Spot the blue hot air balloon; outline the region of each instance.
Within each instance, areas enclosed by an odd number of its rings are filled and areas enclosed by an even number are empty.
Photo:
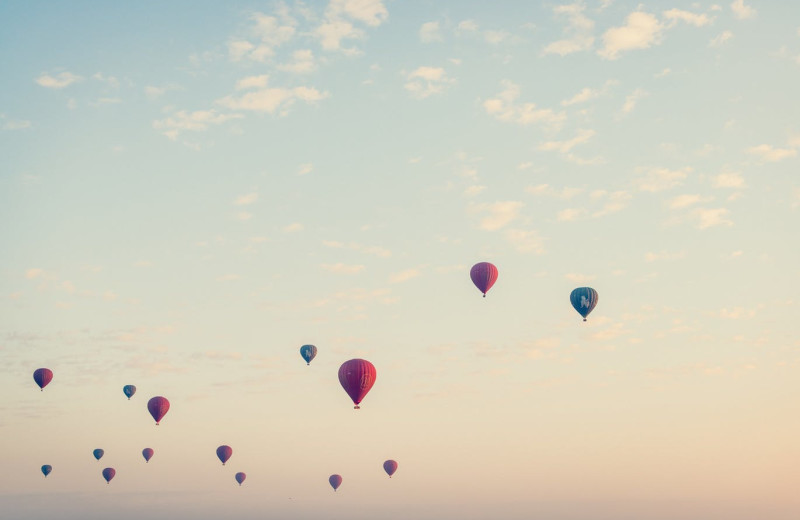
[[[127,396],[128,400],[136,393],[136,387],[133,385],[124,385],[123,390],[124,394]]]
[[[570,295],[570,300],[572,305],[579,314],[583,317],[583,321],[586,321],[586,318],[592,311],[598,303],[598,293],[593,288],[587,287],[580,287],[573,290]]]
[[[43,473],[45,478],[50,474],[52,470],[52,466],[50,465],[43,465],[41,468],[42,473]]]
[[[309,345],[303,345],[300,349],[300,353],[303,358],[307,363],[308,366],[310,363],[315,357],[317,353],[317,347],[313,345],[307,344]]]
[[[95,449],[94,451],[93,449],[93,454],[96,459],[99,460],[103,457],[104,453],[104,450],[102,449]]]

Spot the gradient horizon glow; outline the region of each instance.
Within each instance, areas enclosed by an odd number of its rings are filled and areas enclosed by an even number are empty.
[[[800,517],[800,461],[798,287],[800,280],[800,102],[800,3],[756,0],[638,2],[611,0],[572,2],[331,0],[323,2],[5,2],[0,5],[0,335],[0,434],[5,446],[0,482],[1,516],[16,519],[286,519],[795,520]],[[357,411],[336,377],[341,363],[358,357],[375,364],[376,382]],[[497,265],[499,277],[484,299],[470,280],[470,268],[480,261]],[[585,323],[569,302],[577,286],[597,289],[600,301]],[[168,398],[170,410],[156,427],[146,404],[155,395]],[[53,379],[41,392],[31,376],[41,366],[53,370]],[[307,343],[319,348],[309,367],[298,352]],[[214,450],[223,444],[234,453],[223,467]],[[400,465],[390,480],[382,466],[390,458]],[[333,473],[344,479],[335,493],[327,481]],[[105,466],[117,471],[109,485],[100,474]],[[129,401],[121,389],[137,386]]]

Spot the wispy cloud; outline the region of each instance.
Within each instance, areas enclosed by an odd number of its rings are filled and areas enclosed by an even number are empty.
[[[564,30],[566,38],[547,44],[543,50],[543,54],[556,54],[562,56],[590,49],[594,42],[594,38],[593,31],[595,23],[584,14],[585,6],[581,3],[574,3],[572,4],[555,6],[553,10],[557,16],[566,16],[568,23]]]
[[[230,120],[242,118],[243,116],[239,114],[230,114],[220,113],[213,109],[192,112],[184,111],[179,111],[164,119],[153,121],[153,127],[158,130],[163,130],[162,133],[171,139],[176,139],[180,132],[185,131],[195,131],[194,132],[207,130],[212,125],[218,125]]]
[[[296,74],[305,74],[313,72],[317,67],[312,50],[307,49],[297,50],[292,53],[292,59],[290,62],[280,64],[276,67],[280,70]]]
[[[435,21],[423,23],[419,31],[419,35],[421,43],[430,43],[442,41],[443,39],[440,29],[439,23]]]
[[[636,88],[631,94],[627,96],[622,108],[622,112],[626,114],[631,113],[638,103],[638,101],[642,99],[648,95],[646,91],[640,88]]]
[[[660,43],[664,28],[654,15],[640,11],[636,11],[627,16],[625,25],[608,29],[602,37],[604,46],[598,51],[598,55],[609,60],[617,60],[622,52],[649,48],[653,45]]]
[[[744,179],[739,173],[731,172],[726,173],[722,173],[714,177],[712,181],[714,187],[721,188],[727,188],[738,189],[745,188],[746,186]]]
[[[712,197],[706,197],[696,194],[684,194],[673,198],[669,201],[668,206],[670,210],[684,209],[692,205],[709,201],[713,199]]]
[[[699,14],[688,11],[673,8],[662,13],[664,18],[669,21],[669,27],[673,26],[679,22],[677,21],[682,21],[688,24],[698,27],[702,27],[711,24],[714,19],[705,14]]]
[[[42,87],[56,89],[62,89],[70,85],[83,80],[83,78],[70,72],[66,71],[55,75],[51,75],[43,73],[34,81]]]
[[[302,231],[304,228],[303,224],[298,222],[296,222],[288,225],[283,228],[283,231],[287,233],[294,233]]]
[[[234,204],[239,206],[250,205],[256,202],[259,196],[257,192],[253,192],[248,194],[240,196],[235,199]]]
[[[753,8],[744,4],[744,0],[736,0],[729,5],[733,13],[736,18],[742,20],[752,18],[757,14],[757,10]]]
[[[519,86],[508,80],[503,80],[501,83],[504,88],[496,97],[488,99],[483,103],[484,108],[488,114],[499,120],[524,125],[535,123],[540,123],[557,127],[567,118],[563,112],[557,113],[550,109],[537,109],[535,103],[517,103],[521,93]]]
[[[709,47],[721,47],[727,42],[733,38],[733,34],[730,30],[726,30],[721,33],[709,41]]]
[[[486,215],[481,220],[479,228],[489,231],[493,231],[498,230],[508,225],[518,217],[519,212],[524,203],[517,201],[500,201],[502,202],[475,204],[471,206],[472,211]]]
[[[769,162],[777,162],[789,158],[797,156],[797,149],[780,148],[767,144],[763,144],[757,146],[751,147],[746,150],[749,154],[759,157],[761,160]]]
[[[692,171],[692,167],[686,167],[676,170],[671,170],[667,168],[651,168],[641,171],[639,176],[634,181],[634,185],[639,191],[654,192],[658,192],[667,190],[682,185],[684,181]]]
[[[389,276],[389,283],[395,284],[404,282],[417,277],[422,273],[417,269],[411,268],[413,269],[407,269],[393,274]]]
[[[446,71],[440,67],[433,67],[421,66],[407,75],[407,82],[404,86],[414,97],[421,98],[425,98],[435,94],[440,94],[444,92],[448,86],[455,82],[454,80],[448,77]]]
[[[297,175],[302,176],[307,174],[313,171],[313,164],[311,163],[302,163],[298,168]]]
[[[727,218],[729,211],[725,208],[697,208],[690,213],[690,217],[694,222],[698,229],[706,229],[719,226],[732,226],[733,222]]]
[[[592,138],[596,133],[593,129],[579,129],[576,136],[571,139],[563,141],[550,141],[542,143],[538,147],[539,150],[548,151],[556,151],[562,154],[565,154],[569,152],[576,146],[586,142]]]
[[[321,267],[323,269],[330,272],[340,274],[356,274],[362,271],[366,267],[363,265],[355,265],[340,263],[334,264],[322,264]]]
[[[218,104],[232,110],[274,113],[278,112],[281,116],[287,114],[291,106],[298,100],[311,104],[329,97],[328,92],[322,92],[312,87],[301,86],[292,88],[266,88],[246,93],[240,96],[227,96],[218,100]]]
[[[325,246],[332,248],[343,248],[372,255],[381,258],[387,258],[392,255],[391,251],[383,247],[377,246],[369,246],[353,242],[345,244],[341,242],[328,240],[321,243]]]
[[[255,88],[265,88],[267,85],[269,77],[268,75],[260,75],[256,76],[249,76],[241,79],[236,82],[235,89],[238,90],[243,90]]]
[[[545,253],[544,240],[536,230],[506,229],[503,234],[507,241],[518,251],[528,253],[541,254]]]

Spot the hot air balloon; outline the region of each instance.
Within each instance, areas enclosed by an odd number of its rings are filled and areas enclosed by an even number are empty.
[[[44,368],[40,368],[34,371],[33,376],[34,380],[43,392],[43,388],[49,384],[53,377],[53,373],[50,369]]]
[[[126,396],[127,396],[128,400],[136,393],[136,387],[133,385],[126,385],[123,387],[123,391]]]
[[[156,422],[156,425],[159,425],[161,420],[168,411],[170,407],[170,402],[164,397],[158,396],[150,399],[147,405],[148,410]]]
[[[476,287],[482,292],[484,297],[489,290],[494,284],[498,277],[498,269],[492,264],[488,262],[481,262],[476,264],[471,268],[470,275],[471,278]]]
[[[342,478],[339,474],[334,474],[329,477],[329,483],[333,488],[335,492],[341,484],[342,482]]]
[[[586,318],[592,311],[598,303],[598,293],[593,288],[587,287],[580,287],[573,290],[570,295],[570,300],[572,305],[579,314],[583,317],[583,321],[586,321]]]
[[[110,467],[109,467],[102,470],[102,475],[105,480],[106,480],[108,484],[114,477],[116,473],[115,469]]]
[[[149,461],[152,457],[155,451],[151,448],[146,448],[142,450],[142,454],[146,462],[150,462]]]
[[[44,465],[42,466],[41,467],[41,471],[43,474],[45,478],[50,474],[52,470],[52,466],[50,465]]]
[[[385,471],[389,476],[391,478],[392,476],[396,471],[398,467],[398,463],[396,461],[392,460],[387,460],[383,463],[383,467]]]
[[[225,445],[220,445],[216,450],[216,454],[222,463],[223,467],[230,458],[232,454],[232,447]]]
[[[99,460],[103,457],[104,453],[104,450],[102,449],[95,449],[94,451],[93,449],[93,454],[96,459]]]
[[[375,382],[376,376],[376,371],[374,365],[368,361],[361,359],[351,359],[341,365],[338,373],[339,381],[344,389],[353,401],[355,409],[360,409],[359,404],[370,390]]]
[[[235,474],[235,480],[239,483],[240,487],[241,485],[244,481],[246,478],[246,474],[243,472],[239,472]]]
[[[300,349],[300,353],[303,358],[307,363],[308,366],[315,357],[317,353],[317,347],[309,344],[310,345],[303,345]]]

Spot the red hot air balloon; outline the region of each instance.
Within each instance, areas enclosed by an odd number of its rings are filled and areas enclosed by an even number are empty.
[[[103,469],[102,474],[103,478],[109,483],[114,477],[116,473],[115,469],[110,467]]]
[[[398,463],[396,461],[392,460],[387,460],[383,463],[383,467],[385,471],[389,476],[391,478],[392,476],[396,471],[398,467]]]
[[[484,297],[489,290],[494,284],[498,277],[498,269],[492,264],[488,262],[481,262],[476,264],[471,268],[470,275],[471,279],[478,289],[482,292]]]
[[[334,474],[329,477],[329,483],[333,488],[335,492],[341,484],[342,482],[342,478],[339,474]]]
[[[232,455],[232,447],[225,445],[220,445],[216,450],[216,454],[222,463],[223,467],[228,460],[229,460]]]
[[[246,478],[246,474],[243,472],[239,472],[235,474],[235,479],[239,484],[240,487]]]
[[[154,454],[154,450],[151,448],[146,448],[142,450],[142,454],[147,464]]]
[[[161,420],[168,411],[170,407],[170,402],[164,397],[158,396],[150,399],[147,405],[148,410],[156,422],[156,425],[159,425]]]
[[[50,369],[44,368],[40,368],[35,370],[33,374],[33,378],[36,383],[40,388],[43,392],[43,388],[49,384],[53,377],[53,373]]]
[[[342,386],[354,403],[354,409],[360,409],[360,403],[373,386],[376,379],[376,371],[374,365],[368,361],[361,359],[353,359],[346,362],[341,365],[338,373],[339,380]]]

